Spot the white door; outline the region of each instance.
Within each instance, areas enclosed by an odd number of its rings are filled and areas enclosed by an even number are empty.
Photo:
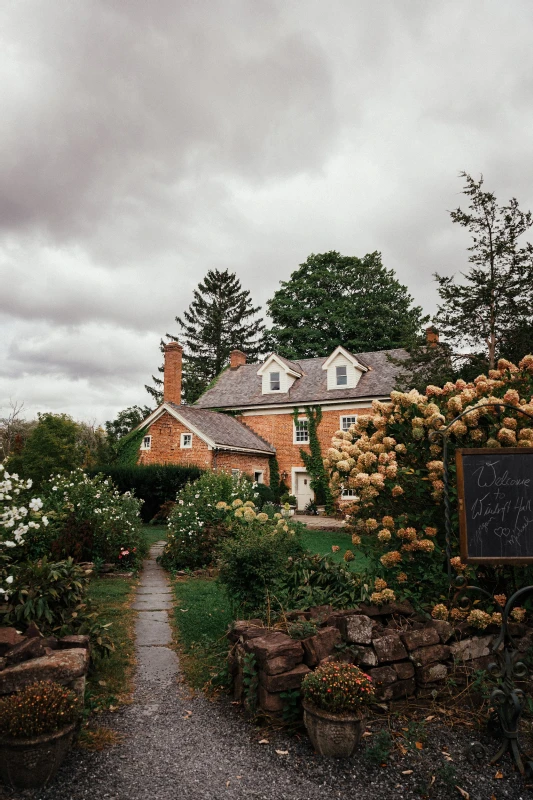
[[[314,499],[314,493],[310,486],[310,475],[306,472],[295,472],[296,482],[296,487],[297,509],[302,512],[308,504],[310,502]]]

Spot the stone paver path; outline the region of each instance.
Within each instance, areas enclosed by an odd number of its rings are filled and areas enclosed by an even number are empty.
[[[332,530],[343,529],[345,526],[345,521],[336,518],[314,515],[298,514],[294,516],[294,520],[304,523],[309,528],[315,529]]]

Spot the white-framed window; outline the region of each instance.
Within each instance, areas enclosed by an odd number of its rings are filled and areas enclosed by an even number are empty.
[[[190,433],[182,433],[180,439],[180,448],[183,449],[188,449],[192,448],[192,434]]]
[[[344,498],[351,498],[358,499],[357,494],[357,490],[352,488],[345,488],[343,487],[341,491],[341,497]]]
[[[347,370],[347,365],[336,365],[336,386],[347,386],[348,381]]]
[[[351,425],[355,424],[357,419],[357,415],[350,415],[346,416],[340,416],[340,429],[343,431],[348,431]]]
[[[152,436],[148,435],[143,438],[140,449],[143,450],[150,450],[151,448],[151,440]]]
[[[231,472],[232,477],[237,478],[241,477],[240,476],[240,470],[238,469],[232,469]]]
[[[293,443],[296,444],[308,443],[309,441],[308,421],[305,417],[305,419],[300,419],[294,423]]]
[[[254,481],[259,484],[265,483],[264,482],[264,472],[262,471],[254,471]]]
[[[280,376],[280,372],[278,371],[276,372],[270,372],[270,391],[280,391],[281,385]]]

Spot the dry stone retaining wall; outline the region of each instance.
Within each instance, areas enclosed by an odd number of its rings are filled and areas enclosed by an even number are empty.
[[[315,635],[302,640],[293,639],[284,632],[265,628],[260,619],[235,622],[227,635],[232,645],[228,659],[230,670],[233,676],[234,698],[240,701],[244,699],[244,667],[246,654],[253,654],[258,671],[257,703],[266,713],[277,714],[283,710],[282,692],[299,688],[305,675],[322,663],[333,660],[356,664],[371,676],[376,688],[376,698],[380,703],[411,697],[437,697],[445,687],[447,680],[452,679],[456,685],[464,685],[475,672],[486,668],[493,658],[490,648],[500,629],[495,627],[480,633],[462,623],[455,627],[445,621],[428,619],[416,614],[409,603],[396,603],[386,606],[362,606],[357,609],[334,611],[330,606],[316,607],[307,612],[292,612],[287,615],[288,620],[313,619],[320,625]],[[533,645],[533,632],[523,625],[513,624],[511,632],[519,641],[520,649],[524,651]]]

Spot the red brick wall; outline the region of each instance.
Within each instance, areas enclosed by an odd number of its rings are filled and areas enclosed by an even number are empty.
[[[238,469],[253,478],[255,471],[264,471],[263,482],[268,485],[270,480],[269,461],[269,457],[228,451],[218,451],[216,455],[216,466],[217,470],[224,470],[229,472],[233,469]]]
[[[212,458],[213,452],[209,450],[207,444],[193,433],[192,448],[180,448],[181,433],[190,433],[189,429],[166,412],[146,430],[146,435],[152,435],[151,450],[140,450],[139,464],[177,464],[185,466],[197,466],[206,470],[212,466]]]
[[[265,439],[275,447],[280,474],[285,471],[288,475],[286,482],[290,487],[291,479],[291,468],[304,466],[300,456],[300,451],[302,447],[309,453],[308,445],[293,445],[293,419],[292,414],[266,414],[242,417],[245,424]],[[334,411],[323,410],[322,420],[318,428],[318,437],[324,456],[331,444],[331,440],[336,432],[340,427],[340,416],[349,416],[361,413],[368,413],[368,409],[357,408],[352,410]],[[304,414],[298,415],[303,418]]]

